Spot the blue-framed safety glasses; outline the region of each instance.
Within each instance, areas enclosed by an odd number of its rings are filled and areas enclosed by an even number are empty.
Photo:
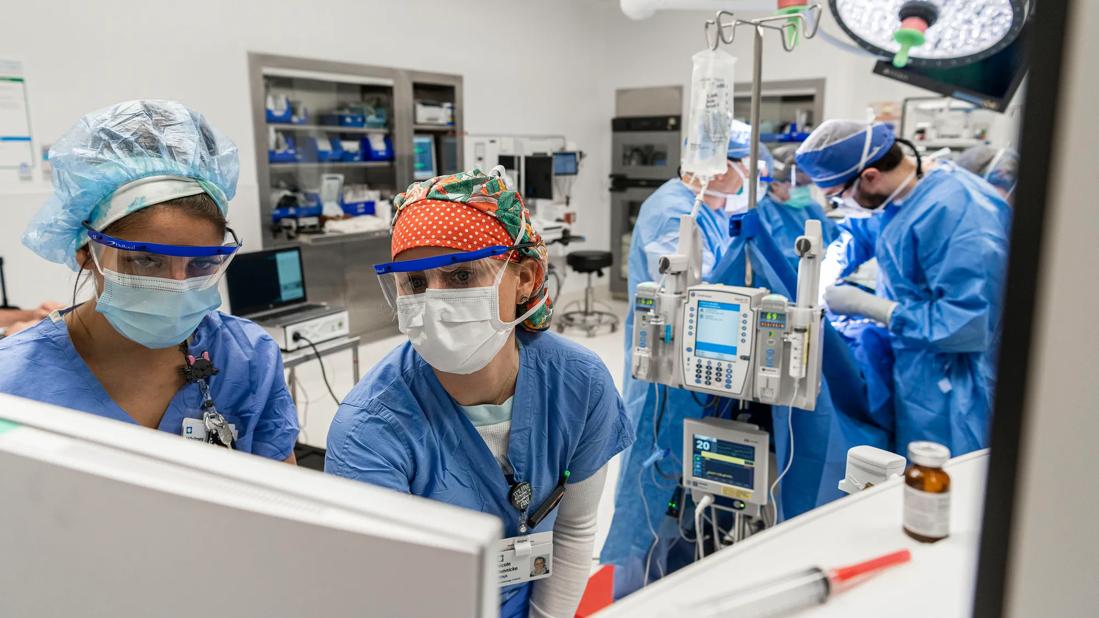
[[[505,256],[515,251],[533,245],[525,243],[512,246],[492,246],[474,251],[450,253],[431,257],[378,264],[373,266],[390,308],[396,310],[398,297],[421,294],[430,289],[458,289],[494,286],[500,271],[509,261]]]
[[[215,246],[170,245],[120,239],[95,230],[85,221],[83,225],[89,239],[88,247],[99,271],[110,271],[124,276],[177,281],[192,280],[200,287],[215,286],[242,244],[233,230],[227,228],[224,244]]]

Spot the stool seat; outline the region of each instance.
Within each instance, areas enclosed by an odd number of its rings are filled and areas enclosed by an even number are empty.
[[[613,254],[609,251],[587,250],[581,250],[568,253],[566,258],[568,266],[580,273],[594,273],[611,266],[613,263]]]

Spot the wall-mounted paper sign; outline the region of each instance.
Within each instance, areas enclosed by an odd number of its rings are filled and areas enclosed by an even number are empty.
[[[22,166],[32,166],[35,160],[33,151],[27,102],[25,82],[21,65],[18,61],[0,60],[0,168],[18,168]]]

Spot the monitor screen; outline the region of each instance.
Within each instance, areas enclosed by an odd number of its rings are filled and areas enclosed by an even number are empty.
[[[697,329],[695,341],[695,355],[704,358],[726,361],[733,361],[737,359],[737,344],[741,317],[739,304],[724,303],[712,301],[699,301]]]
[[[419,180],[424,180],[432,178],[438,175],[437,170],[435,150],[435,141],[433,136],[425,135],[417,135],[413,137],[414,155],[413,161],[414,167],[414,179]]]
[[[230,305],[234,315],[249,315],[270,309],[307,300],[300,249],[295,247],[242,254],[235,257],[230,264],[226,274]]]
[[[755,458],[755,448],[749,445],[721,440],[711,436],[695,433],[692,437],[692,475],[699,479],[749,490],[754,490]]]
[[[544,155],[531,155],[523,158],[524,178],[524,197],[528,199],[544,199],[553,200],[553,171],[555,163],[555,157]]]
[[[209,614],[224,616],[445,616],[449,618],[499,618],[498,547],[503,531],[498,517],[415,496],[234,452],[135,425],[0,393],[0,494],[4,499],[0,521],[0,616],[157,616],[172,618]],[[408,585],[427,576],[437,594],[408,594]],[[214,555],[215,539],[229,543]]]
[[[909,66],[898,70],[891,62],[883,60],[875,63],[875,73],[960,100],[970,102],[983,108],[995,111],[1003,111],[1010,102],[1023,78],[1026,70],[1024,45],[1025,47],[1026,29],[1014,41],[998,52],[980,61],[956,67],[923,67]]]
[[[573,176],[578,174],[578,154],[575,152],[561,152],[553,154],[553,172],[555,176]]]

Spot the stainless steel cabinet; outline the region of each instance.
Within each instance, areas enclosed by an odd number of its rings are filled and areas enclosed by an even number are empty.
[[[387,200],[413,182],[415,146],[416,137],[430,136],[438,174],[462,170],[463,80],[461,76],[395,68],[252,53],[248,55],[263,248],[301,245],[311,300],[345,305],[349,310],[352,334],[371,339],[395,333],[395,320],[381,293],[372,265],[390,260],[388,230],[337,235],[314,231],[289,235],[274,220],[285,213],[275,209],[287,192],[319,194],[325,174],[341,174],[344,184],[366,185]],[[417,106],[447,111],[442,115],[417,117]]]
[[[680,116],[655,116],[651,117],[626,117],[613,119],[612,123],[611,228],[610,244],[614,259],[610,281],[611,296],[626,300],[628,292],[628,261],[631,236],[642,203],[657,188],[669,179],[676,177],[680,159]]]

